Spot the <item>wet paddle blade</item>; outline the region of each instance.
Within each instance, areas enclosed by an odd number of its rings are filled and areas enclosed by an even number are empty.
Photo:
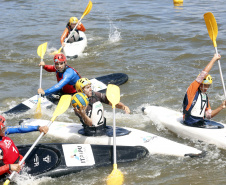
[[[90,0],[89,2],[81,18],[81,19],[91,11],[92,7],[92,2]]]
[[[118,86],[112,84],[108,84],[106,95],[108,99],[112,104],[112,108],[115,108],[115,104],[116,106],[120,101],[120,90]]]
[[[38,57],[39,55],[41,58],[42,60],[43,58],[47,48],[47,43],[47,42],[40,45],[39,46],[37,50]]]
[[[36,111],[34,117],[36,119],[40,119],[42,115],[41,110],[41,98],[39,98],[38,101]]]
[[[211,12],[208,12],[204,14],[204,18],[206,25],[210,38],[213,42],[214,47],[217,47],[216,39],[218,34],[218,28],[216,20],[214,16]]]
[[[52,52],[51,55],[55,55],[61,53],[62,49],[62,47],[56,51]]]
[[[71,100],[71,95],[64,95],[62,96],[61,97],[61,98],[56,109],[53,114],[53,116],[51,120],[53,122],[56,118],[58,116],[61,114],[62,114],[69,108]]]
[[[114,164],[114,168],[110,175],[108,176],[107,181],[107,185],[122,185],[124,181],[124,177],[121,171],[117,169],[117,164]]]

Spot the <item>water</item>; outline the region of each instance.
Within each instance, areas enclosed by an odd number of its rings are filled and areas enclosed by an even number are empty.
[[[219,32],[217,37],[218,51],[222,55],[221,64],[224,75],[226,70],[225,58],[224,54],[226,49],[224,44],[226,40],[225,33],[225,6],[223,0],[216,1],[212,0],[187,1],[180,7],[175,7],[171,0],[156,1],[152,0],[126,0],[122,1],[116,0],[109,0],[103,1],[95,0],[91,11],[82,21],[87,30],[88,46],[80,58],[68,61],[68,64],[75,68],[84,77],[90,78],[117,72],[123,72],[129,75],[129,81],[120,87],[121,91],[121,101],[131,108],[131,115],[126,115],[120,110],[116,111],[116,121],[118,126],[128,126],[156,134],[167,138],[208,152],[206,157],[201,159],[179,158],[155,155],[140,161],[127,164],[120,164],[118,168],[122,171],[125,177],[125,184],[171,184],[175,185],[188,184],[226,184],[225,176],[226,152],[211,145],[187,139],[181,138],[164,128],[155,126],[141,111],[141,107],[145,105],[159,105],[180,111],[184,94],[188,86],[211,59],[215,52],[207,31],[203,17],[204,13],[211,11],[217,20]],[[49,52],[60,48],[60,37],[70,16],[81,17],[89,1],[79,0],[75,2],[67,0],[63,2],[58,0],[54,1],[25,1],[1,0],[0,7],[1,17],[0,38],[1,42],[0,49],[0,86],[1,93],[0,100],[0,109],[2,113],[37,93],[39,85],[39,66],[40,59],[37,53],[37,47],[44,42],[48,42],[48,48],[43,60],[48,64],[52,64],[52,57]],[[45,178],[34,180],[30,179],[24,180],[18,179],[18,184],[105,184],[105,180],[112,170],[112,166],[89,170],[55,179]],[[213,109],[219,106],[224,97],[217,62],[212,69],[211,74],[214,78],[214,85],[210,92],[210,102]],[[18,135],[10,135],[16,144],[29,144],[35,141],[38,134],[29,133]],[[46,89],[57,82],[54,75],[43,71],[42,88]],[[17,125],[18,120],[28,117],[33,117],[34,109],[26,114],[6,117],[9,125]],[[56,120],[80,122],[73,114],[72,110],[69,110]],[[113,120],[111,106],[105,107],[106,116],[109,121]],[[226,123],[225,110],[213,119]],[[54,110],[44,113],[44,119],[50,119]],[[48,143],[56,141],[43,138],[42,142]]]

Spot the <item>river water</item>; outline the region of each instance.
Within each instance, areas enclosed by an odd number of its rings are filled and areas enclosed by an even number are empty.
[[[120,110],[116,110],[116,122],[118,126],[126,126],[142,130],[203,150],[207,151],[206,157],[196,159],[154,155],[148,157],[142,160],[117,166],[125,175],[125,184],[139,184],[143,185],[154,184],[162,185],[201,184],[226,184],[225,169],[226,159],[226,152],[212,145],[179,137],[161,126],[156,127],[154,122],[150,121],[148,117],[142,114],[141,107],[145,105],[158,105],[180,111],[184,94],[188,86],[211,59],[215,52],[212,42],[209,37],[203,17],[203,14],[210,11],[214,14],[218,24],[219,33],[217,38],[218,50],[222,56],[221,63],[223,74],[226,72],[225,55],[226,30],[225,9],[224,0],[214,0],[184,1],[183,6],[175,7],[172,0],[157,1],[153,0],[107,0],[103,1],[95,0],[91,12],[82,21],[87,30],[86,34],[88,41],[88,45],[81,57],[68,61],[68,64],[78,70],[81,75],[90,78],[120,72],[128,74],[130,80],[120,87],[121,93],[121,101],[131,108],[131,115],[126,115]],[[50,52],[60,48],[60,37],[64,30],[67,22],[71,16],[81,17],[89,1],[79,0],[75,1],[65,0],[46,1],[0,0],[1,23],[0,32],[0,62],[1,66],[0,71],[0,112],[4,112],[37,93],[39,85],[39,66],[40,58],[37,54],[37,47],[44,42],[48,42],[48,48],[44,60],[48,65],[53,63]],[[18,184],[53,184],[57,185],[64,184],[105,184],[105,180],[112,170],[112,166],[89,170],[55,179],[48,178],[19,180]],[[214,86],[209,92],[211,107],[216,108],[224,98],[217,62],[212,69],[211,74],[214,78]],[[31,144],[36,140],[38,133],[29,133],[9,136],[18,144]],[[56,83],[55,75],[43,71],[42,88],[46,89]],[[28,117],[33,117],[33,112],[31,111],[25,114],[6,117],[8,125],[17,125],[19,120]],[[56,120],[72,122],[80,122],[69,109],[65,114],[61,115]],[[112,122],[112,111],[110,106],[105,107],[105,114],[108,120]],[[214,120],[226,123],[225,111],[222,111]],[[43,119],[51,119],[53,109],[44,113]],[[57,141],[43,137],[41,142],[48,143]]]

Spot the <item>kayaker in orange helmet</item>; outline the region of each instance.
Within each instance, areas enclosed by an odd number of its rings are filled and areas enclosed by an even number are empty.
[[[226,100],[224,100],[220,106],[214,110],[211,109],[208,97],[206,92],[212,83],[212,77],[208,74],[211,69],[216,61],[220,59],[221,57],[218,53],[218,55],[215,54],[211,61],[208,64],[201,73],[197,76],[196,80],[192,82],[188,88],[184,98],[183,105],[183,116],[184,124],[195,127],[205,127],[206,123],[209,121],[204,118],[210,119],[217,115],[221,110],[225,108],[226,104]]]
[[[79,30],[85,32],[86,30],[83,24],[80,22],[79,21],[76,17],[71,17],[68,22],[64,31],[61,37],[61,44],[64,48],[65,44],[64,41],[67,36],[68,38],[68,36],[72,30],[73,30],[77,23],[78,25],[75,29],[74,33],[73,33],[71,38],[69,38],[67,42],[71,43],[74,42],[79,41],[80,38],[78,30],[79,32]]]

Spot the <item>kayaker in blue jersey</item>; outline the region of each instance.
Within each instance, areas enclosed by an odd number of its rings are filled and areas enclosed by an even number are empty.
[[[195,81],[192,82],[188,88],[184,98],[183,105],[183,114],[184,124],[195,127],[205,127],[205,123],[209,121],[204,118],[210,119],[217,115],[221,110],[225,108],[226,104],[226,100],[224,100],[220,106],[214,110],[211,109],[207,93],[208,88],[209,88],[212,83],[212,77],[208,74],[215,62],[221,58],[221,56],[215,54],[211,61],[208,64],[204,69],[198,76]]]
[[[75,89],[74,85],[77,81],[81,77],[75,69],[67,65],[66,57],[62,54],[56,54],[54,57],[54,65],[45,65],[45,62],[40,62],[39,66],[43,66],[44,69],[49,72],[55,72],[56,74],[57,79],[58,83],[50,88],[44,91],[42,88],[38,89],[38,93],[40,93],[43,95],[57,94],[58,93],[59,95],[68,94],[72,94],[76,93],[76,89]]]
[[[13,141],[8,137],[7,136],[7,135],[17,133],[24,133],[36,131],[44,132],[46,134],[48,131],[48,127],[46,126],[42,127],[38,126],[20,126],[12,127],[14,126],[6,127],[6,121],[4,117],[0,115],[0,179],[2,175],[10,173],[12,172],[10,171],[15,171],[19,172],[21,168],[21,166],[17,163],[22,160],[23,156],[19,154],[19,152]]]
[[[84,129],[85,135],[90,136],[96,136],[105,135],[106,129],[106,120],[104,116],[104,112],[102,103],[106,104],[111,105],[105,94],[98,92],[93,92],[91,86],[91,82],[86,78],[82,78],[78,80],[76,84],[76,88],[77,92],[81,92],[85,94],[88,98],[89,102],[88,106],[77,109],[77,107],[74,107],[74,111],[77,116],[79,117],[81,122],[82,122]],[[125,111],[125,113],[129,114],[130,113],[130,109],[125,105],[121,102],[119,102],[116,106],[116,107]],[[73,107],[73,102],[74,96],[72,98],[72,105]]]

